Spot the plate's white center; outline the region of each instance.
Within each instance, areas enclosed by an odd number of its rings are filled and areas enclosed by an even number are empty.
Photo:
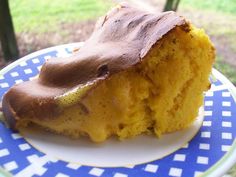
[[[110,167],[130,166],[155,160],[163,157],[172,153],[180,148],[192,139],[202,125],[203,117],[203,109],[201,108],[199,112],[199,116],[193,124],[187,129],[173,133],[161,136],[162,137],[158,139],[153,136],[144,135],[135,137],[135,138],[122,141],[115,139],[110,139],[105,142],[100,144],[96,144],[92,142],[86,138],[82,138],[75,140],[65,137],[40,130],[36,130],[28,129],[21,132],[28,142],[33,145],[36,149],[49,155],[65,161],[78,163],[84,165]]]

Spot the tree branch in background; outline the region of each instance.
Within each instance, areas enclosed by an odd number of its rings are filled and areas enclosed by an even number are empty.
[[[167,0],[165,4],[164,10],[162,11],[176,11],[178,7],[180,0]]]
[[[13,25],[10,13],[9,5],[8,0],[0,0],[0,39],[3,52],[4,58],[6,62],[9,61],[17,59],[19,57],[19,53],[15,36]]]

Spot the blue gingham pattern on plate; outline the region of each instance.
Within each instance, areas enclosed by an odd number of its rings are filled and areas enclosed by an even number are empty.
[[[40,152],[25,141],[23,137],[16,132],[14,132],[0,122],[0,165],[15,176],[22,177],[33,176],[68,177],[66,176],[97,177],[136,177],[140,176],[151,177],[162,177],[166,176],[185,177],[190,177],[197,176],[201,174],[212,166],[223,157],[225,153],[229,150],[235,138],[236,132],[236,104],[229,90],[220,80],[212,81],[213,87],[213,91],[208,91],[205,96],[205,116],[203,124],[196,136],[185,146],[168,156],[158,160],[135,166],[114,168],[106,168],[87,166],[65,162],[44,154]],[[48,50],[44,50],[36,55],[33,56],[26,61],[19,62],[19,64],[8,71],[4,75],[0,75],[0,98],[12,86],[17,83],[29,80],[36,76],[45,60],[49,58],[63,55],[64,56],[70,54],[75,45],[65,45],[65,46]]]

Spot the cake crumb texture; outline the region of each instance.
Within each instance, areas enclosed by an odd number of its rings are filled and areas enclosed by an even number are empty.
[[[43,127],[51,131],[70,136],[76,138],[82,135],[89,136],[94,142],[101,142],[112,136],[116,136],[120,139],[130,138],[143,133],[152,133],[159,137],[163,134],[172,132],[186,128],[194,121],[197,116],[199,107],[203,104],[203,92],[209,89],[209,77],[214,59],[214,48],[204,31],[191,25],[189,32],[180,26],[175,27],[158,41],[144,58],[143,61],[128,69],[115,74],[101,82],[91,89],[83,99],[73,98],[73,94],[68,94],[59,103],[63,111],[57,118],[44,121],[32,118],[27,118],[17,121],[17,128],[33,123]],[[69,99],[78,100],[78,102],[73,101],[73,104],[68,106]],[[74,96],[79,96],[75,93]]]

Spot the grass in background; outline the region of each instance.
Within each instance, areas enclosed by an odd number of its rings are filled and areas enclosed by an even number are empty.
[[[184,5],[182,6],[185,6],[198,9],[210,10],[219,12],[232,14],[236,14],[236,1],[234,0],[181,0],[180,3]]]
[[[205,28],[209,34],[214,35],[226,35],[230,38],[232,35],[236,35],[236,24],[234,23],[236,20],[236,0],[180,0],[179,8],[183,10],[184,11],[188,11],[192,13],[192,18],[196,18],[200,25],[200,26]]]
[[[217,56],[216,59],[216,63],[214,64],[214,68],[215,68],[221,72],[223,74],[236,86],[236,73],[235,68],[226,63],[222,60],[222,58]]]
[[[53,31],[56,29],[58,24],[63,23],[77,22],[89,19],[92,19],[102,15],[112,6],[112,2],[103,0],[59,0],[61,1],[55,0],[10,0],[10,7],[16,32],[44,32]]]

